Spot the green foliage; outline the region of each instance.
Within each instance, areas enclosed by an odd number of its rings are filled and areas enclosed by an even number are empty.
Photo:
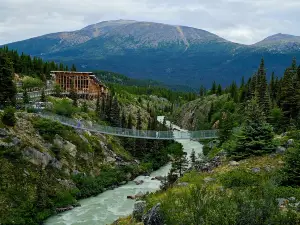
[[[247,157],[251,155],[261,155],[272,152],[275,148],[272,141],[274,134],[270,125],[266,122],[262,111],[259,107],[255,100],[251,100],[247,106],[245,111],[247,112],[245,125],[244,125],[240,134],[236,138],[237,143],[235,149],[233,149],[229,153],[233,158],[239,159]]]
[[[84,101],[81,107],[81,111],[87,113],[88,113],[88,107],[86,101]]]
[[[101,171],[101,176],[95,177],[80,175],[73,176],[73,180],[79,190],[78,194],[77,192],[77,197],[82,198],[87,197],[94,196],[104,191],[104,189],[113,185],[117,185],[121,182],[125,180],[126,180],[126,175],[121,169],[108,167],[104,167]]]
[[[300,149],[298,145],[297,147],[288,149],[288,150],[285,156],[285,165],[283,169],[284,177],[283,183],[286,185],[297,186],[299,186],[300,184]]]
[[[257,186],[261,185],[262,181],[263,178],[261,174],[257,174],[243,169],[236,169],[231,171],[230,171],[222,175],[221,174],[220,180],[224,187],[227,188],[244,188],[250,186],[250,187]]]
[[[5,107],[4,113],[2,117],[2,123],[8,126],[14,126],[16,122],[15,112],[15,108],[13,107],[7,107],[6,109]]]
[[[27,76],[22,79],[22,84],[23,82],[22,86],[24,90],[38,88],[42,88],[44,85],[43,81],[37,78]]]
[[[61,135],[62,135],[64,131],[68,130],[69,128],[66,127],[57,122],[55,122],[51,120],[39,118],[33,121],[34,128],[38,130],[40,135],[46,140],[51,141],[53,140],[56,134]]]
[[[59,101],[55,101],[53,105],[53,112],[59,115],[70,117],[75,113],[78,112],[78,108],[74,107],[72,103],[72,102],[67,99],[63,99]]]
[[[6,48],[6,51],[2,51],[0,48],[0,82],[1,86],[0,93],[0,107],[12,105],[15,105],[16,101],[16,89],[15,85],[13,81],[13,63],[8,54]]]
[[[41,96],[40,102],[41,101],[42,102],[46,102],[46,100],[47,102],[45,93],[44,89],[42,89]]]

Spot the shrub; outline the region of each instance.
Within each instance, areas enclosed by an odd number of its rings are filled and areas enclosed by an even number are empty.
[[[69,128],[66,127],[57,122],[52,121],[47,119],[38,119],[33,121],[34,128],[38,129],[38,130],[40,134],[44,139],[48,141],[52,141],[54,138],[56,134],[61,135],[62,135],[64,131],[68,130]]]
[[[7,107],[4,111],[4,113],[2,117],[2,120],[3,124],[7,125],[8,126],[14,126],[16,122],[15,112],[15,108],[11,107]]]
[[[78,112],[78,109],[75,107],[73,105],[71,101],[67,99],[63,99],[63,100],[55,102],[53,108],[54,113],[64,116],[71,117],[74,113]]]
[[[283,182],[285,185],[298,186],[300,185],[300,149],[298,145],[297,147],[288,149],[288,150],[285,156],[285,164],[283,170]]]

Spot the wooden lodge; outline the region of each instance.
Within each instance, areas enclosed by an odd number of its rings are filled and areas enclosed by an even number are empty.
[[[106,86],[91,72],[83,72],[63,71],[51,71],[51,75],[56,84],[57,84],[61,87],[63,95],[68,95],[73,87],[74,89],[80,98],[91,99],[97,98],[98,94],[100,96],[106,96],[108,90]]]

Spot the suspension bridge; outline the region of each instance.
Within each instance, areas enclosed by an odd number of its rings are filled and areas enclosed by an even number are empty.
[[[143,130],[129,129],[117,127],[106,126],[98,124],[94,124],[91,122],[82,121],[62,116],[56,114],[41,112],[38,114],[43,118],[58,122],[66,126],[73,127],[73,128],[92,132],[111,135],[115,136],[135,138],[148,139],[170,140],[179,139],[189,139],[187,140],[194,139],[198,140],[205,139],[213,139],[218,138],[218,130],[210,130],[190,131],[186,131],[178,130],[174,129],[169,131],[161,131]]]

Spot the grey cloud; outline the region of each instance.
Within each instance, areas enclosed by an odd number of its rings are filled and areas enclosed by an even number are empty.
[[[300,1],[296,0],[286,0],[283,2],[279,0],[166,0],[83,0],[1,0],[0,15],[0,44],[21,40],[35,36],[54,32],[74,30],[82,28],[87,25],[105,20],[122,19],[130,19],[146,21],[160,22],[172,24],[189,26],[207,30],[232,41],[248,44],[254,43],[261,40],[267,36],[276,33],[290,33],[296,35],[300,35],[300,30],[297,25],[300,18]]]

